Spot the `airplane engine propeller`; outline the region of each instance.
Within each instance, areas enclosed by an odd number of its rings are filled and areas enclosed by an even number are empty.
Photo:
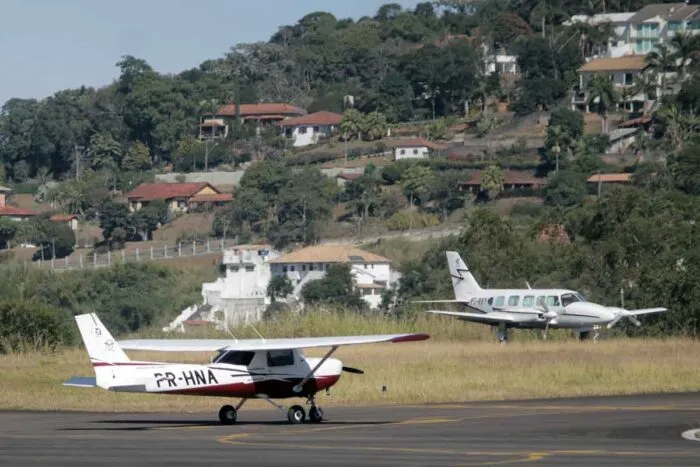
[[[358,374],[364,374],[364,371],[359,369],[354,368],[352,367],[344,366],[343,365],[342,370],[349,373]]]
[[[558,313],[549,309],[549,308],[544,299],[540,304],[544,312],[540,314],[540,318],[545,320],[545,328],[542,336],[544,341],[546,340],[549,326],[551,322],[555,320],[558,316]]]
[[[610,329],[622,319],[625,318],[629,319],[635,326],[640,327],[641,323],[634,315],[630,314],[628,310],[621,308],[612,308],[616,314],[616,316],[611,322],[607,324],[606,328]]]

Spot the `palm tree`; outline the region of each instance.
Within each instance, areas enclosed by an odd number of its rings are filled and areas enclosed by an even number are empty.
[[[659,115],[663,120],[665,124],[665,136],[668,140],[671,147],[674,151],[679,152],[683,149],[684,144],[691,138],[700,127],[700,117],[691,112],[684,112],[675,104],[660,109]]]
[[[658,76],[654,73],[643,73],[638,76],[633,86],[634,91],[633,91],[635,95],[640,93],[644,94],[644,100],[645,102],[651,98],[648,96],[654,96],[655,100],[658,87]]]
[[[559,156],[561,152],[561,147],[566,140],[566,136],[561,126],[557,125],[550,129],[548,135],[551,142],[551,151],[555,154],[556,160],[555,165],[555,169],[558,173],[559,169]]]
[[[588,84],[589,90],[589,95],[588,106],[595,104],[598,113],[602,120],[602,133],[607,134],[608,130],[607,123],[608,110],[616,105],[618,98],[617,93],[611,81],[600,75],[595,75]]]
[[[496,195],[504,190],[504,176],[502,170],[497,165],[492,165],[487,167],[482,174],[480,185],[482,190],[486,192],[490,199],[494,194]]]
[[[355,136],[362,140],[362,126],[363,116],[360,111],[354,108],[345,110],[343,118],[340,124],[341,131],[343,131],[346,140]]]
[[[666,74],[675,69],[675,58],[674,54],[666,44],[660,43],[655,50],[646,55],[645,61],[648,68],[661,77],[661,97],[665,97],[666,87]]]
[[[685,76],[687,67],[692,60],[693,56],[697,53],[700,48],[700,41],[697,37],[686,31],[676,33],[670,40],[670,43],[674,51],[674,59],[677,63],[677,67],[679,75],[679,79],[682,81]]]

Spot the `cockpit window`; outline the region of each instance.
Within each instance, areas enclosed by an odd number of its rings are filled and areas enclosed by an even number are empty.
[[[578,300],[583,302],[587,301],[585,297],[582,294],[578,293],[573,294],[578,298]]]
[[[214,361],[214,363],[222,363],[234,365],[245,366],[249,365],[253,358],[255,353],[251,351],[225,351],[218,356]]]
[[[294,358],[292,350],[273,350],[267,352],[267,362],[269,367],[284,366],[289,366],[294,365]]]
[[[567,294],[562,294],[561,299],[561,304],[564,308],[565,307],[572,303],[583,301],[580,296],[577,295],[579,294],[571,293],[565,293]]]

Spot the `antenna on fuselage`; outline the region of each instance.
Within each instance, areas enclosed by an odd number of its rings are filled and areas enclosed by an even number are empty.
[[[532,288],[529,283],[528,281],[525,281],[526,284],[528,289],[532,289]]]

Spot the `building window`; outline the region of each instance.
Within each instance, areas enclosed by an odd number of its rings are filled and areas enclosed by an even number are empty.
[[[401,149],[400,152],[401,155],[405,155],[406,152],[405,149]]]
[[[306,134],[307,130],[307,128],[305,127],[299,127],[298,129],[298,133],[301,134]]]
[[[306,271],[306,266],[304,263],[302,266],[302,271]]]
[[[633,73],[625,73],[624,82],[625,85],[630,86],[628,85],[633,85],[634,83]]]
[[[286,273],[288,269],[287,266],[283,266],[282,268],[282,272],[285,273]]]
[[[314,126],[313,128],[313,132],[316,133],[320,132],[319,131],[319,126]]]
[[[295,266],[293,265],[289,267],[289,271],[292,272],[296,271],[295,270]]]
[[[413,149],[413,154],[416,155],[418,154],[418,149]]]

